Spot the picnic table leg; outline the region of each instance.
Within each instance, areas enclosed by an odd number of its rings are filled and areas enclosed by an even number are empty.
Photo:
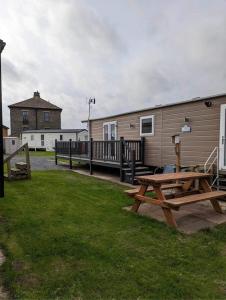
[[[136,199],[135,198],[135,202],[131,209],[131,211],[136,212],[137,212],[141,204],[141,201]],[[146,185],[142,184],[138,193],[136,194],[141,195],[143,195],[141,196],[145,195],[146,191],[147,191],[148,185]]]
[[[162,209],[166,219],[168,225],[172,227],[176,228],[177,226],[175,219],[170,208],[162,207]]]
[[[161,206],[162,209],[165,217],[166,219],[167,224],[172,227],[176,228],[177,226],[175,219],[172,213],[171,209],[165,206]],[[165,200],[165,196],[161,189],[161,186],[154,186],[154,190],[156,194],[158,199],[163,202]]]
[[[212,189],[207,180],[208,179],[202,178],[200,180],[200,185],[206,193],[207,192],[211,192],[212,190]],[[212,199],[210,200],[212,205],[214,209],[217,213],[221,213],[222,214],[223,212],[221,207],[217,199]]]

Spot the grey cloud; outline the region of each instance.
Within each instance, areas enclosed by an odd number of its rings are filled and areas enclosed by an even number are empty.
[[[53,101],[64,108],[62,118],[64,127],[80,126],[80,120],[87,118],[87,106],[86,99],[94,95],[97,101],[92,111],[92,116],[101,116],[158,104],[226,91],[225,81],[226,25],[226,2],[221,0],[216,1],[204,0],[176,0],[172,1],[162,0],[118,1],[82,0],[8,0],[1,3],[0,19],[1,37],[6,39],[7,47],[3,54],[3,74],[4,114],[8,121],[9,115],[7,104],[30,97],[35,89],[39,89],[43,97]]]

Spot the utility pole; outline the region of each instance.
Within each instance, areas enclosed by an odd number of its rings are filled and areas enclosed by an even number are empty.
[[[91,104],[95,104],[96,101],[95,98],[90,98],[88,101],[89,108],[88,119],[88,139],[89,141],[91,137],[90,134],[90,122],[91,108]]]
[[[2,87],[1,68],[1,54],[6,44],[3,40],[0,39],[0,197],[3,198],[4,196],[4,163],[3,144],[3,133],[2,126],[3,128],[2,115]]]

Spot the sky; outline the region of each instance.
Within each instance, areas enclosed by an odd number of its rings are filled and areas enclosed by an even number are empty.
[[[92,106],[91,116],[93,118],[140,109],[157,105],[186,100],[193,98],[217,94],[226,92],[226,0],[38,0],[0,0],[0,38],[7,43],[2,55],[3,107],[3,119],[5,124],[9,125],[9,112],[8,105],[32,97],[34,91],[38,90],[43,98],[63,108],[62,117],[62,128],[79,128],[83,126],[80,121],[88,118],[88,99],[95,97],[97,103]]]

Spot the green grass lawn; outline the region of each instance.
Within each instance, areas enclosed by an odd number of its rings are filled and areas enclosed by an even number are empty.
[[[122,187],[93,178],[83,176],[67,171],[48,171],[44,172],[33,172],[33,177],[31,181],[6,182],[6,199],[0,199],[0,243],[8,259],[1,269],[1,274],[13,298],[18,299],[226,299],[226,226],[221,226],[216,229],[199,233],[192,236],[185,236],[156,221],[124,211],[123,207],[131,203],[131,199],[124,195]]]
[[[41,157],[39,156],[44,157],[42,156],[46,157],[47,155],[47,157],[51,156],[49,157],[55,156],[55,152],[53,151],[54,152],[50,151],[29,151],[30,156],[37,156]],[[23,152],[19,155],[23,155],[23,156],[25,155]]]
[[[31,156],[47,156],[47,157],[51,156],[55,156],[55,152],[53,151],[31,151],[29,152]]]

